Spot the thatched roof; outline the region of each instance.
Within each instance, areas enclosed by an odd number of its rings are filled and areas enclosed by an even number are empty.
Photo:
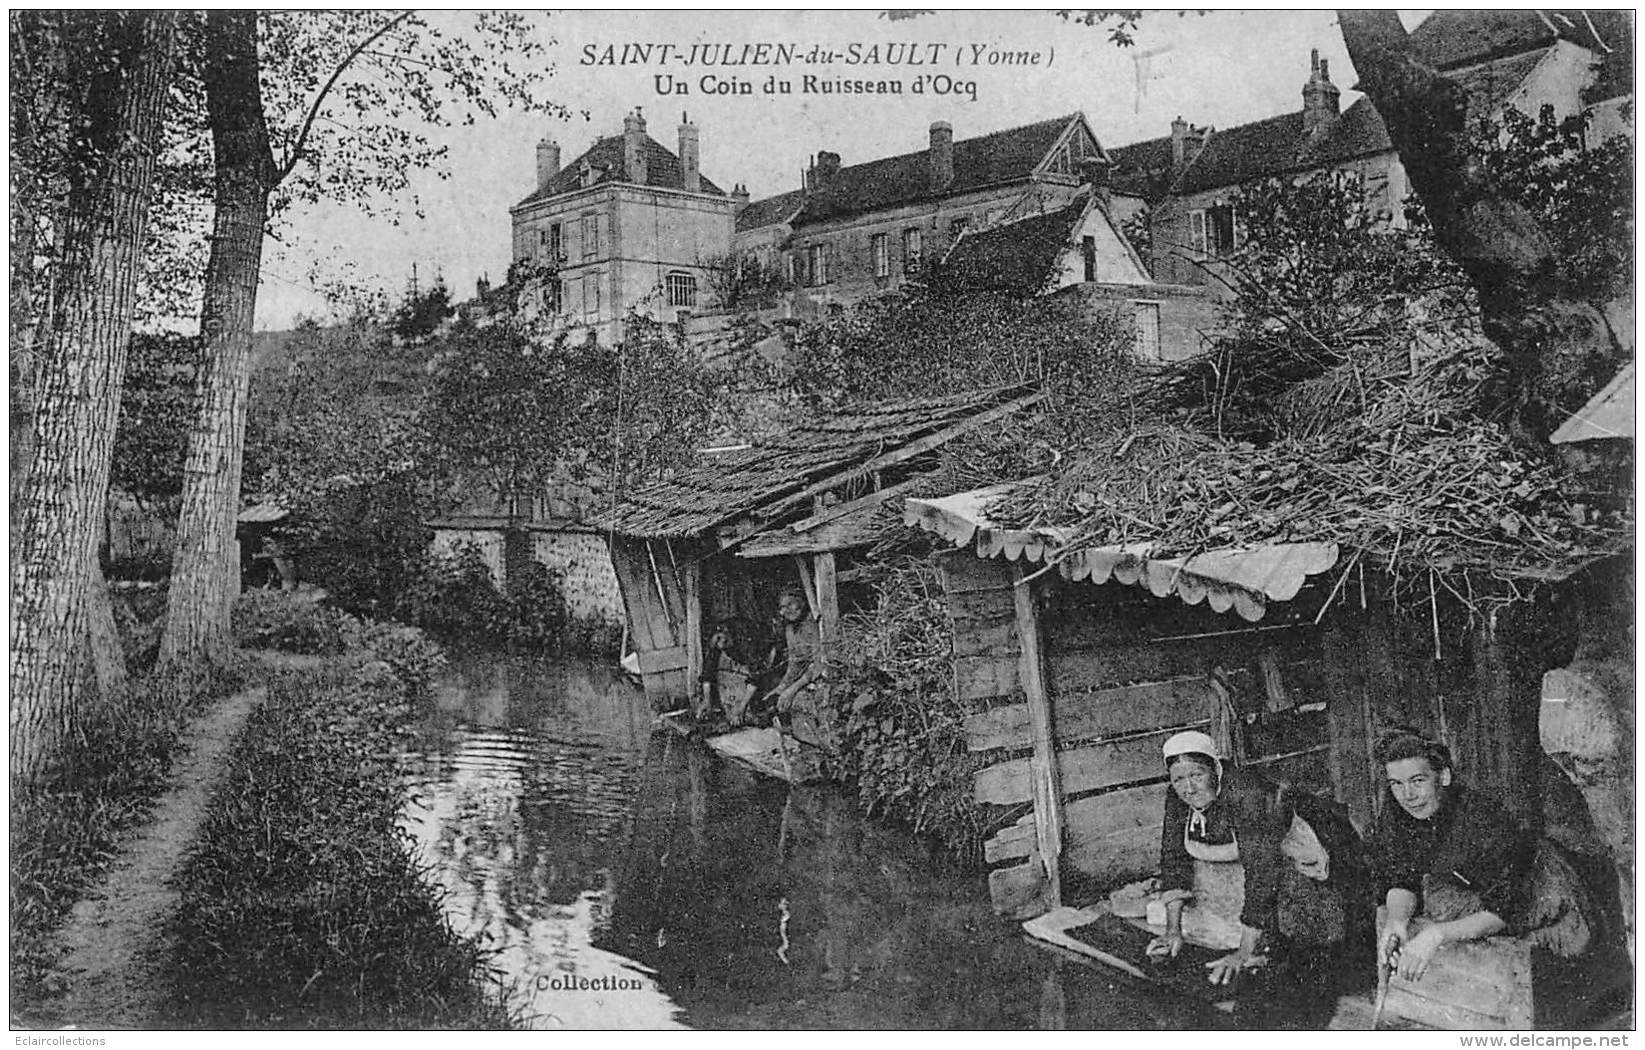
[[[590,523],[621,535],[655,538],[695,537],[727,522],[760,515],[773,522],[784,511],[810,513],[810,492],[908,460],[966,431],[1027,407],[1043,396],[1023,387],[1008,387],[873,404],[810,417],[773,438],[747,447],[709,456],[705,461],[669,480],[649,485],[625,497],[612,511],[594,515]]]

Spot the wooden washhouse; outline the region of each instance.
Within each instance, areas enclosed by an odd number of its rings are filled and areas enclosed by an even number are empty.
[[[1480,623],[1436,592],[1431,608],[1399,609],[1388,576],[1332,544],[1298,543],[1152,559],[1143,547],[1062,552],[1066,533],[1001,528],[988,518],[988,507],[1007,485],[940,498],[905,500],[905,522],[940,535],[957,549],[945,556],[944,583],[953,628],[955,693],[976,708],[966,723],[970,750],[984,761],[974,777],[975,798],[992,817],[984,851],[993,906],[1054,942],[1073,906],[1105,907],[1107,891],[1157,873],[1166,780],[1160,745],[1174,732],[1198,728],[1225,742],[1234,761],[1339,800],[1362,832],[1369,831],[1386,790],[1371,751],[1378,730],[1395,722],[1416,725],[1450,745],[1465,782],[1500,799],[1522,824],[1596,860],[1604,856],[1573,787],[1543,755],[1537,738],[1541,675],[1569,660],[1571,641],[1557,601],[1525,602]],[[1514,1027],[1529,1018],[1530,974],[1524,942],[1493,937],[1495,949],[1464,965],[1455,1000],[1434,1001],[1421,989],[1404,989],[1401,1009],[1407,1021],[1440,1026]]]
[[[940,445],[1038,403],[1044,393],[1013,387],[866,405],[808,417],[768,440],[707,454],[698,466],[624,496],[606,516],[596,516],[593,523],[607,534],[645,690],[658,710],[677,709],[697,694],[708,636],[716,623],[737,622],[767,633],[783,588],[802,586],[826,648],[837,635],[843,588],[850,590],[850,559],[878,536],[880,506],[933,468]]]

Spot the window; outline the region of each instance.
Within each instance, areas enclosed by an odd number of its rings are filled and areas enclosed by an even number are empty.
[[[810,285],[823,285],[829,282],[826,245],[819,244],[809,246],[807,250]]]
[[[1235,220],[1233,206],[1226,204],[1217,204],[1208,209],[1197,209],[1189,212],[1190,228],[1190,244],[1195,251],[1212,256],[1221,256],[1232,252],[1235,246]]]
[[[542,305],[544,312],[551,314],[560,314],[563,309],[564,295],[562,282],[557,278],[549,278],[543,282],[542,291]]]
[[[582,305],[583,313],[587,316],[596,316],[600,313],[602,304],[600,275],[592,274],[585,277],[582,282]]]
[[[667,302],[672,307],[696,307],[697,283],[695,276],[687,273],[669,273],[665,279]]]
[[[595,257],[599,252],[599,219],[598,215],[583,216],[581,221],[582,253],[584,258]]]
[[[884,278],[889,276],[889,258],[888,235],[884,233],[873,234],[872,245],[874,273],[875,278]]]
[[[549,263],[557,263],[563,261],[563,227],[561,223],[556,222],[540,230],[540,240],[541,254]]]
[[[800,276],[802,269],[801,256],[796,252],[785,255],[785,273],[787,284],[796,285],[800,283]]]
[[[957,241],[963,232],[968,228],[970,220],[968,216],[960,216],[951,221],[949,227],[949,235],[950,243]]]
[[[1086,235],[1081,238],[1081,248],[1083,264],[1083,281],[1093,283],[1096,279],[1096,249],[1095,236]]]
[[[1159,302],[1134,301],[1135,351],[1138,358],[1143,360],[1156,361],[1160,359],[1160,306]]]
[[[911,273],[916,271],[920,268],[923,251],[923,240],[922,231],[918,228],[909,228],[904,231],[903,240],[904,264],[903,268],[905,273]]]

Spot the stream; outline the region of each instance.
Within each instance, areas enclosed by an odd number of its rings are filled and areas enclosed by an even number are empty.
[[[953,865],[898,827],[864,817],[845,790],[829,783],[794,788],[731,764],[670,731],[654,731],[648,701],[616,669],[594,661],[519,662],[490,656],[460,661],[433,692],[404,769],[412,796],[402,820],[440,888],[452,927],[487,944],[532,1029],[1177,1029],[1227,1026],[1227,1019],[1035,945],[990,911],[984,873]]]

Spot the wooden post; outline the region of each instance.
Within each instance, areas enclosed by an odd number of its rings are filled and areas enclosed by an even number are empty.
[[[1052,712],[1045,685],[1043,652],[1039,634],[1033,587],[1021,562],[1013,565],[1014,582],[1013,593],[1018,632],[1021,643],[1020,680],[1029,711],[1033,750],[1030,764],[1035,806],[1037,843],[1049,883],[1049,903],[1052,908],[1061,907],[1060,865],[1061,861],[1063,818],[1058,761],[1055,749]]]
[[[831,551],[816,554],[814,560],[815,581],[820,624],[820,635],[825,651],[837,642],[839,627],[839,613],[835,556]]]
[[[687,684],[693,709],[697,709],[702,691],[701,676],[703,669],[703,634],[701,564],[696,558],[689,558],[682,567],[681,578],[685,608],[685,636]]]

